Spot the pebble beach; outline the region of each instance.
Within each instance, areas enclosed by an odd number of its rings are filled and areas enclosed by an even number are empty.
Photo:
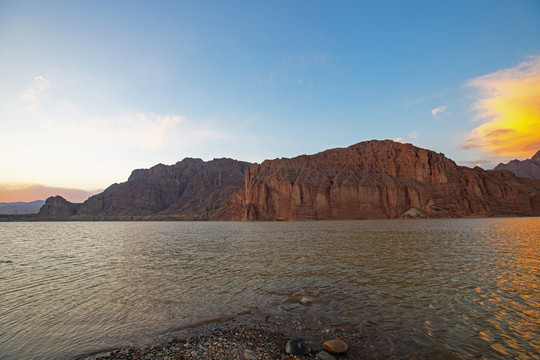
[[[88,360],[153,359],[176,360],[186,359],[243,360],[266,359],[315,359],[319,360],[346,359],[422,359],[427,358],[422,354],[414,351],[383,337],[373,338],[356,332],[350,329],[328,329],[320,330],[288,325],[267,318],[256,320],[243,318],[235,318],[223,322],[209,323],[189,328],[178,330],[170,340],[157,344],[149,344],[139,347],[114,349],[83,357],[77,358]],[[342,354],[333,354],[323,348],[323,344],[330,339],[340,339],[347,344],[348,350]],[[302,339],[309,348],[309,352],[301,355],[287,353],[287,341]]]

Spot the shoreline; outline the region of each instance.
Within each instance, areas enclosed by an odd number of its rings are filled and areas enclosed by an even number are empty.
[[[145,216],[123,216],[97,217],[39,217],[32,214],[16,215],[0,215],[4,220],[0,220],[0,222],[16,223],[27,222],[102,222],[194,222],[212,222],[225,223],[234,222],[249,223],[262,222],[266,223],[287,222],[297,222],[356,221],[377,221],[396,220],[400,221],[419,220],[442,220],[465,219],[506,219],[529,218],[540,218],[540,215],[495,215],[489,216],[439,217],[435,216],[417,217],[376,218],[340,219],[290,219],[285,220],[281,219],[265,220],[221,220],[167,216],[163,217]]]
[[[171,360],[202,359],[227,360],[238,359],[242,360],[269,359],[283,360],[288,359],[326,359],[330,360],[377,359],[428,359],[427,355],[411,348],[403,343],[393,341],[388,337],[377,337],[361,334],[358,329],[350,328],[318,329],[305,327],[294,321],[288,324],[284,324],[275,318],[255,316],[251,314],[245,314],[223,321],[215,321],[171,331],[167,340],[157,340],[141,346],[114,348],[77,356],[73,360],[115,360],[138,359],[167,359]],[[311,352],[305,355],[291,355],[286,352],[287,340],[302,339],[311,347]],[[344,355],[330,354],[323,349],[323,342],[336,338],[342,339],[348,346],[348,350]]]

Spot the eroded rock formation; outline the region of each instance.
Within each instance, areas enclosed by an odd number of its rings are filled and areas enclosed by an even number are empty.
[[[225,206],[218,214],[218,218],[224,220],[300,220],[323,219],[374,219],[397,218],[413,207],[431,216],[446,217],[540,215],[540,181],[518,178],[509,171],[486,171],[477,167],[473,169],[459,166],[443,155],[408,144],[375,140],[356,144],[347,148],[332,149],[310,156],[304,155],[289,159],[285,158],[265,161],[261,164],[253,164],[246,173],[243,188],[229,198]]]
[[[101,193],[91,197],[82,204],[72,204],[59,197],[49,199],[40,212],[40,217],[52,216],[57,217],[63,216],[75,220],[171,220],[178,219],[203,220],[212,218],[214,213],[223,206],[229,196],[240,189],[243,184],[245,170],[252,164],[229,159],[216,159],[206,162],[200,159],[187,158],[171,166],[159,164],[149,169],[139,169],[133,171],[127,182],[112,185]]]
[[[80,208],[81,204],[76,203],[72,203],[66,200],[61,196],[57,195],[57,196],[47,198],[44,205],[39,209],[38,217],[47,218],[61,218],[70,217],[76,214]]]
[[[139,216],[159,215],[165,218],[207,219],[212,217],[213,213],[222,207],[229,196],[242,187],[245,170],[252,164],[229,159],[216,159],[206,162],[200,159],[187,158],[173,165],[169,166],[159,164],[149,169],[134,170],[126,183],[112,185],[100,194],[91,197],[83,203],[77,215],[81,217],[86,217]]]

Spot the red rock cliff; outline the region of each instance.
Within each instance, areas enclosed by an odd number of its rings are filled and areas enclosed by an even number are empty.
[[[139,169],[133,171],[127,182],[112,185],[100,194],[92,196],[82,204],[76,216],[83,219],[111,219],[132,216],[175,216],[175,218],[196,219],[209,219],[215,211],[222,207],[229,196],[240,189],[243,183],[243,175],[245,171],[251,164],[230,159],[216,159],[206,162],[200,159],[187,158],[171,166],[159,164],[149,169]]]
[[[305,155],[289,159],[285,158],[265,161],[261,164],[253,164],[245,174],[245,182],[242,189],[230,197],[217,218],[224,220],[287,220],[320,219],[373,219],[396,218],[415,207],[433,216],[442,217],[540,215],[540,181],[517,178],[509,171],[485,171],[479,168],[473,169],[459,166],[443,155],[408,144],[375,140],[356,144],[344,149],[333,149],[309,156]]]

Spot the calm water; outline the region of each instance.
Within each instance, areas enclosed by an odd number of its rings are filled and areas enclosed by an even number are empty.
[[[540,357],[540,218],[478,219],[391,221],[297,222],[194,222],[0,223],[0,359],[41,359],[68,358],[106,348],[138,344],[152,339],[173,329],[248,311],[286,318],[324,329],[336,326],[356,328],[364,334],[386,336],[419,349],[431,358],[508,358],[531,359]]]

